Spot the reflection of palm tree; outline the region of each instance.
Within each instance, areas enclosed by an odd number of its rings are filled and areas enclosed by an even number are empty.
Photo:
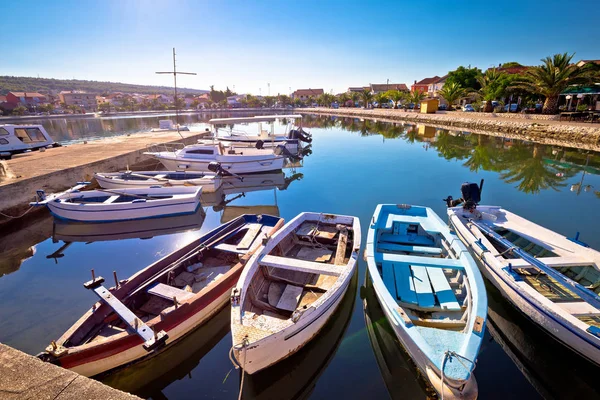
[[[413,143],[417,140],[418,136],[418,129],[417,125],[410,125],[409,129],[406,131],[405,136],[407,142],[412,143]]]
[[[578,170],[571,168],[566,168],[546,163],[543,159],[546,147],[539,144],[533,144],[533,152],[530,147],[523,144],[515,144],[510,150],[506,152],[506,159],[502,162],[505,170],[500,176],[506,183],[514,183],[519,182],[517,188],[526,193],[538,193],[543,189],[552,189],[557,191],[562,187],[566,186],[565,180],[573,176]]]
[[[500,167],[499,162],[500,158],[499,151],[492,141],[490,141],[488,136],[482,135],[476,135],[478,143],[473,150],[472,150],[468,159],[463,165],[469,168],[473,172],[477,172],[481,169],[488,171],[499,171]]]
[[[440,130],[436,141],[431,144],[437,149],[439,155],[447,160],[457,159],[461,160],[466,158],[470,153],[472,149],[465,137],[466,136],[454,136],[449,134],[447,130]]]

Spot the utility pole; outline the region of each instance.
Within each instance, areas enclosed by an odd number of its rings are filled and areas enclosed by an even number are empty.
[[[182,72],[178,72],[176,69],[176,55],[175,48],[173,48],[173,71],[160,72],[156,72],[156,74],[172,74],[174,78],[174,91],[175,99],[174,97],[176,115],[177,133],[183,138],[180,132],[179,127],[178,101],[177,92],[177,74],[193,75],[197,75],[196,73]]]
[[[270,83],[268,83],[268,96],[270,96]]]

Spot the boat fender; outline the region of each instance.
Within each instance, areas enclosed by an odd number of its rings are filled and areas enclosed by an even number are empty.
[[[241,292],[238,288],[234,288],[232,291],[231,298],[230,296],[232,306],[238,306],[240,302]]]

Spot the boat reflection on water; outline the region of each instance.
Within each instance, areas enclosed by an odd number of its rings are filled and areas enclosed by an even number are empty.
[[[97,379],[110,386],[136,395],[143,398],[166,399],[162,391],[175,381],[188,377],[192,380],[192,372],[198,365],[204,356],[228,334],[230,329],[230,307],[227,305],[206,323],[161,353],[151,358],[120,369],[104,376],[97,377]]]
[[[365,286],[361,287],[361,296],[363,300],[365,323],[370,342],[382,376],[391,398],[396,399],[423,399],[436,397],[435,391],[428,387],[409,355],[404,351],[377,300],[370,277],[366,273]]]
[[[312,340],[301,350],[290,357],[264,370],[252,375],[246,374],[244,378],[244,385],[242,391],[242,399],[303,399],[308,398],[314,389],[319,379],[336,353],[349,322],[354,306],[358,277],[357,271],[353,277],[338,310],[326,324],[316,337]]]
[[[488,323],[487,328],[493,339],[497,342],[540,395],[547,399],[585,399],[600,398],[600,382],[597,377],[600,369],[577,355],[556,341],[536,326],[508,302],[493,285],[487,284],[488,298]]]

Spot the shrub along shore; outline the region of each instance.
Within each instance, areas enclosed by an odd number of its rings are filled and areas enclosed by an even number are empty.
[[[405,121],[430,125],[451,130],[464,129],[471,132],[497,136],[502,136],[564,146],[583,148],[600,152],[600,124],[579,123],[567,121],[559,121],[548,116],[523,114],[465,113],[459,111],[451,112],[440,112],[433,114],[423,114],[416,112],[408,112],[397,109],[376,109],[346,108],[332,109],[318,107],[320,108],[303,108],[294,110],[301,113],[359,117],[392,121]]]

